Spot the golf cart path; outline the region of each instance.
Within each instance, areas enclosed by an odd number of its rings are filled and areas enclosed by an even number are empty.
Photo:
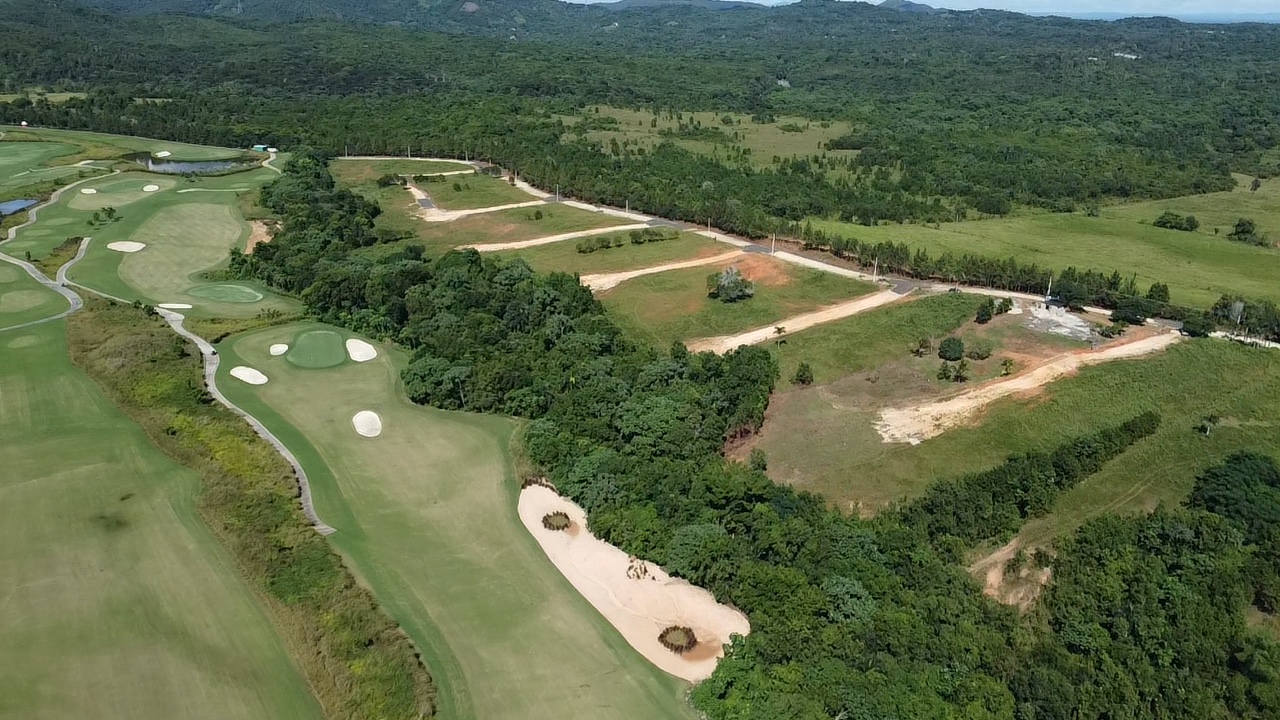
[[[647,275],[714,264],[737,258],[746,254],[741,250],[735,250],[712,256],[648,267],[640,269],[620,272],[580,276],[580,282],[595,292],[602,292],[613,288],[625,281]]]
[[[953,397],[908,407],[883,409],[875,426],[884,443],[918,443],[938,435],[969,420],[992,402],[1014,394],[1033,391],[1083,367],[1121,359],[1141,357],[1164,349],[1184,339],[1176,330],[1167,329],[1159,334],[1095,350],[1064,353],[1018,375],[989,382]]]
[[[522,249],[560,242],[567,240],[625,231],[645,229],[651,226],[647,224],[631,224],[564,233],[527,240],[502,243],[485,243],[460,246],[456,249],[474,249],[480,252],[491,252],[515,250]]]
[[[838,304],[783,319],[769,325],[734,335],[712,337],[693,340],[686,343],[688,349],[693,352],[711,351],[722,354],[743,345],[755,345],[824,323],[849,317],[903,299],[908,293],[899,293],[894,290],[888,289],[870,295],[866,295]]]

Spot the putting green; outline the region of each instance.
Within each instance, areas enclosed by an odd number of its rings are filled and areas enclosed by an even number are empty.
[[[187,291],[192,296],[224,302],[233,303],[251,303],[261,301],[264,296],[256,290],[242,285],[224,284],[197,286]]]
[[[340,333],[329,330],[314,330],[300,333],[293,341],[290,349],[285,357],[288,362],[300,368],[319,369],[339,366],[347,360],[344,337]]]

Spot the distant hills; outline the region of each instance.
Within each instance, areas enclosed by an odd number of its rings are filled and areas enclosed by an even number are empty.
[[[946,11],[937,9],[925,4],[913,2],[909,0],[883,0],[879,5],[880,8],[927,14],[931,14]]]

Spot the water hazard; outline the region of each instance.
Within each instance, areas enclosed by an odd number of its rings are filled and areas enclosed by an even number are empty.
[[[256,161],[242,159],[199,161],[190,161],[172,160],[154,157],[148,152],[126,155],[125,159],[147,168],[148,171],[165,174],[212,174],[247,169],[256,165]]]
[[[15,200],[0,202],[0,217],[8,216],[34,206],[38,202],[33,199],[18,199]]]

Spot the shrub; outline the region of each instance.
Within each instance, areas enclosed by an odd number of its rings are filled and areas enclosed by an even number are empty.
[[[954,362],[961,360],[964,355],[965,349],[964,343],[960,338],[952,336],[945,339],[940,343],[939,348],[938,355],[941,359]]]
[[[1188,232],[1192,232],[1198,229],[1200,225],[1199,221],[1193,215],[1183,216],[1177,214],[1170,211],[1166,211],[1159,216],[1153,223],[1154,226],[1163,228]]]
[[[975,321],[979,324],[985,324],[991,321],[995,314],[996,306],[993,298],[987,297],[979,307],[976,314]]]
[[[814,380],[813,372],[811,366],[806,362],[800,362],[791,380],[792,384],[805,385],[810,385]]]
[[[753,470],[764,473],[767,469],[767,453],[762,449],[757,447],[752,449],[749,455],[748,462],[748,466]]]
[[[727,303],[731,303],[750,298],[754,295],[754,284],[744,278],[736,267],[728,267],[723,272],[710,275],[707,282],[708,297]]]
[[[563,531],[568,529],[572,524],[570,519],[567,514],[561,511],[555,511],[544,515],[541,521],[545,529],[556,531]]]
[[[679,654],[687,653],[697,645],[697,639],[693,630],[685,626],[670,626],[662,631],[659,636],[659,640],[664,647],[673,652]]]
[[[978,340],[973,342],[963,355],[968,358],[974,360],[984,360],[990,357],[993,352],[993,346],[989,341],[983,340]]]

